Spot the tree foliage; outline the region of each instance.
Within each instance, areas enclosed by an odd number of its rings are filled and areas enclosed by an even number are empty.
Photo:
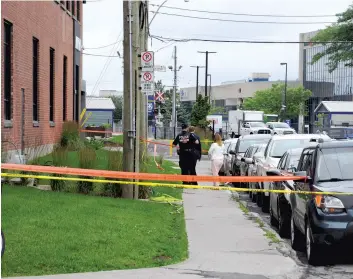
[[[208,124],[206,118],[209,113],[211,108],[208,97],[204,97],[200,94],[199,94],[195,103],[192,109],[191,116],[191,125],[196,126],[203,128],[205,128]]]
[[[317,35],[311,40],[314,42],[319,42],[324,44],[322,45],[327,45],[326,49],[322,52],[315,54],[310,64],[314,64],[326,55],[328,57],[328,61],[327,65],[330,73],[334,71],[338,66],[342,62],[346,66],[353,67],[353,3],[346,11],[342,13],[337,15],[338,17],[337,23],[325,29],[319,31]],[[324,43],[326,42],[334,42],[332,43]]]
[[[271,88],[254,92],[254,97],[246,99],[243,104],[243,108],[246,110],[256,110],[263,111],[267,114],[280,114],[282,106],[282,99],[284,92],[284,84],[273,84]],[[301,86],[293,88],[287,88],[287,105],[286,114],[287,118],[294,118],[298,116],[301,108],[300,105],[301,104],[308,100],[312,93],[310,90],[308,90]]]
[[[114,122],[118,122],[122,120],[123,104],[123,97],[121,96],[113,96],[109,97],[111,98],[115,106],[115,109],[113,114],[113,118]]]
[[[183,123],[187,124],[190,123],[191,119],[192,105],[190,102],[180,102],[180,104],[178,108],[177,109],[177,119],[178,123]]]

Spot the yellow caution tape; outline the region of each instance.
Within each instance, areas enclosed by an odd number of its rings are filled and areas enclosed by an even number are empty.
[[[272,193],[293,194],[318,195],[338,195],[353,196],[353,193],[331,192],[316,192],[308,191],[286,190],[278,190],[256,189],[228,187],[194,185],[174,184],[170,183],[156,182],[150,182],[124,181],[114,180],[94,179],[90,179],[78,177],[68,177],[50,176],[32,175],[8,173],[1,173],[1,176],[6,177],[11,177],[20,178],[18,177],[50,180],[82,181],[98,183],[114,183],[126,185],[137,185],[149,187],[167,187],[171,188],[192,189],[196,189],[211,190],[222,191],[226,190],[234,192],[259,192],[263,193],[268,192]]]

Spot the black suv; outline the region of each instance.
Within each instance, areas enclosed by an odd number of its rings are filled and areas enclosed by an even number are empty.
[[[314,265],[321,264],[321,258],[328,255],[321,252],[324,247],[334,244],[349,244],[351,249],[353,242],[353,141],[335,141],[322,143],[320,140],[318,145],[312,147],[304,148],[299,161],[296,176],[305,176],[306,179],[299,180],[294,183],[294,190],[317,192],[334,192],[343,193],[338,195],[314,194],[310,195],[304,194],[294,194],[290,195],[291,213],[291,243],[293,248],[297,250],[306,247],[306,252],[309,263]],[[348,248],[347,252],[352,255],[353,250]]]

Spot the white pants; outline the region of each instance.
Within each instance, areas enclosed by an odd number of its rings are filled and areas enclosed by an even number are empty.
[[[214,176],[218,176],[219,174],[219,172],[223,164],[223,159],[215,159],[211,160],[211,165],[212,175]],[[219,183],[217,182],[213,182],[214,186],[219,186]]]

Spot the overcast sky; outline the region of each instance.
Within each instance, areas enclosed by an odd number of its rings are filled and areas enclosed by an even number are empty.
[[[174,46],[177,46],[178,66],[182,64],[182,68],[178,73],[178,85],[182,87],[195,86],[196,80],[196,69],[189,67],[193,65],[205,66],[205,55],[196,51],[217,51],[217,54],[209,54],[209,72],[212,76],[212,85],[216,85],[222,82],[246,79],[254,72],[269,72],[272,80],[284,79],[284,68],[280,66],[281,62],[288,62],[288,79],[298,79],[299,45],[270,44],[266,45],[262,44],[216,43],[207,42],[164,43],[157,40],[149,41],[149,50],[155,51],[155,65],[173,65],[172,55]],[[347,9],[353,0],[205,0],[168,0],[160,10],[161,13],[180,14],[191,16],[251,21],[304,22],[329,22],[336,21],[335,17],[280,18],[276,17],[256,17],[212,14],[178,10],[166,8],[173,7],[220,12],[279,15],[333,15]],[[249,40],[298,41],[299,33],[308,32],[323,28],[328,24],[298,24],[294,25],[274,24],[262,24],[212,21],[158,14],[151,26],[151,34],[167,37],[180,38],[195,38],[225,40]],[[122,1],[112,0],[88,0],[84,7],[83,43],[86,53],[101,55],[117,55],[118,50],[122,55],[123,20]],[[84,55],[83,62],[83,77],[87,83],[87,94],[98,95],[99,89],[123,90],[122,59],[116,57],[110,58]],[[169,70],[164,73],[156,73],[155,79],[161,79],[165,85],[173,85],[173,73]],[[204,69],[200,69],[200,85],[204,85]],[[150,4],[160,5],[164,0],[152,0]],[[149,10],[154,12],[158,7],[150,5]],[[94,49],[106,45],[110,47]],[[150,13],[150,18],[154,15]]]

